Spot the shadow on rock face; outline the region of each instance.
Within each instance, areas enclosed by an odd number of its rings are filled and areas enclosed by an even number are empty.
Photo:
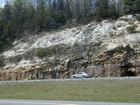
[[[128,64],[122,65],[120,66],[121,70],[121,76],[124,76],[122,77],[127,76],[136,76],[136,71],[134,69],[130,69],[134,67],[135,66],[131,63],[126,63]]]

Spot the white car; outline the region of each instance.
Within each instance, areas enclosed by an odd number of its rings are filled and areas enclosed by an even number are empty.
[[[92,77],[88,74],[84,72],[79,72],[71,76],[71,78],[88,78]]]

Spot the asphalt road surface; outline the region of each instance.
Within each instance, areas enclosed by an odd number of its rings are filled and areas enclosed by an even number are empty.
[[[2,100],[1,98],[0,103],[0,105],[140,105],[139,103],[115,103],[101,102],[81,102],[67,101],[47,101],[43,100],[45,101],[41,100],[43,101],[39,100],[40,101],[34,100]]]
[[[55,82],[60,81],[71,81],[84,80],[140,80],[140,76],[136,76],[134,77],[108,77],[94,78],[86,78],[72,79],[49,79],[35,80],[20,80],[6,81],[0,81],[0,84],[7,83],[22,83],[29,82],[27,83],[32,82],[39,82],[52,81],[57,81]]]

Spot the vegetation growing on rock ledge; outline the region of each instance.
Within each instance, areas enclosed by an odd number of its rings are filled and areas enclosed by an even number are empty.
[[[3,67],[5,65],[3,57],[0,56],[0,67]]]
[[[133,33],[138,26],[136,24],[126,27],[126,29],[129,33]]]

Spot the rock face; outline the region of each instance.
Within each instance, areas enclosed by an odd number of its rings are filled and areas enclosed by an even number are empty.
[[[132,76],[139,76],[140,74],[140,32],[140,23],[135,16],[131,15],[123,16],[118,19],[119,20],[113,21],[105,20],[98,23],[96,22],[89,23],[88,25],[83,26],[64,30],[55,32],[43,33],[34,36],[29,38],[25,38],[14,42],[13,44],[13,48],[1,54],[4,59],[5,66],[0,68],[0,80],[21,80],[28,79],[26,80],[35,79],[49,79],[66,78],[70,78],[71,75],[80,71],[84,71],[90,73],[94,77],[109,77]],[[134,26],[133,25],[137,26],[133,30],[131,34],[127,27]]]

